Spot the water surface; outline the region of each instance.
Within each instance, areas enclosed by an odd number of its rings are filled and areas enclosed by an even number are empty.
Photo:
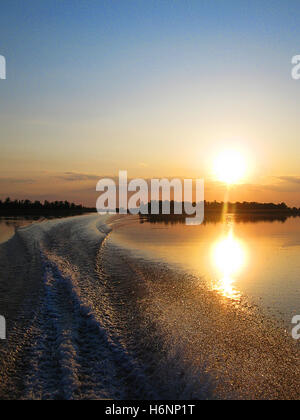
[[[0,243],[6,242],[8,240],[13,237],[15,233],[17,228],[29,225],[34,222],[40,219],[38,218],[33,218],[11,217],[0,217]]]
[[[296,281],[292,270],[298,273],[299,250],[296,244],[299,228],[296,220],[284,224],[236,224],[230,217],[226,223],[195,227],[141,224],[137,218],[116,216],[113,222],[97,215],[88,215],[65,219],[46,221],[19,228],[12,239],[0,244],[0,313],[7,319],[7,340],[0,342],[0,399],[164,399],[296,399],[300,394],[300,364],[299,347],[282,325],[265,315],[241,296],[246,294],[264,302],[272,296],[277,308],[281,306],[286,313],[296,310],[298,299],[294,297]],[[287,280],[282,284],[280,274]]]
[[[114,236],[116,241],[131,249],[135,254],[145,254],[154,259],[165,260],[195,274],[199,277],[199,282],[206,282],[209,286],[224,296],[237,302],[243,296],[281,317],[290,328],[293,315],[300,313],[300,218],[290,218],[285,221],[242,222],[236,220],[234,215],[228,215],[224,222],[209,223],[199,226],[187,226],[182,223],[143,223],[136,217],[127,218],[120,222]]]

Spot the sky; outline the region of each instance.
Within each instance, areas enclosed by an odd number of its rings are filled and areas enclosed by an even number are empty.
[[[216,179],[212,173],[213,161],[221,150],[236,149],[245,157],[247,168],[245,179],[231,187],[231,201],[283,201],[300,207],[300,106],[300,81],[291,79],[292,57],[300,54],[300,2],[294,0],[112,0],[1,0],[0,13],[0,52],[7,60],[7,80],[0,80],[0,198],[66,199],[94,206],[97,195],[95,185],[101,177],[116,176],[119,170],[128,170],[129,177],[160,177],[205,178],[207,200],[224,198],[224,184]]]

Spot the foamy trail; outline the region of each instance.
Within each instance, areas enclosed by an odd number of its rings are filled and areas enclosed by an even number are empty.
[[[200,287],[199,279],[161,263],[157,264],[137,257],[114,241],[113,233],[103,217],[93,215],[45,222],[22,229],[8,242],[0,246],[0,309],[8,320],[8,340],[0,344],[0,398],[46,399],[182,399],[233,398],[295,398],[299,393],[299,349],[270,322],[248,307],[236,308],[224,302],[217,294]]]

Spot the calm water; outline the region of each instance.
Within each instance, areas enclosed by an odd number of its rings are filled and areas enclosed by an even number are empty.
[[[121,223],[115,233],[116,240],[124,246],[131,249],[137,254],[147,254],[152,258],[165,260],[197,275],[200,281],[205,281],[212,289],[216,290],[225,297],[238,302],[242,296],[272,312],[281,317],[290,326],[293,315],[300,313],[300,218],[291,218],[284,222],[277,222],[237,223],[232,215],[224,223],[220,223],[189,227],[184,224],[154,224],[146,223],[142,224],[134,217]]]
[[[55,219],[61,217],[49,216],[46,217],[42,216],[30,216],[26,217],[0,217],[0,244],[5,242],[14,236],[17,228],[28,226],[35,223],[47,220]]]
[[[26,226],[39,219],[11,218],[0,218],[0,243],[2,243],[8,240],[14,235],[15,231],[18,227]]]

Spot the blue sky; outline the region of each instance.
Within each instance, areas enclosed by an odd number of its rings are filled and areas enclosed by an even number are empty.
[[[253,154],[257,167],[248,181],[255,184],[265,183],[264,177],[298,176],[297,170],[300,155],[299,118],[300,83],[291,80],[291,56],[300,53],[300,1],[192,0],[28,0],[2,0],[0,19],[0,53],[7,58],[7,80],[0,84],[1,178],[26,177],[31,180],[66,172],[113,175],[120,169],[128,169],[133,175],[208,176],[207,162],[218,147],[227,141],[239,143],[246,153]],[[4,195],[10,190],[17,195],[29,188],[28,184],[23,187],[2,183]],[[30,194],[40,193],[37,186]]]

